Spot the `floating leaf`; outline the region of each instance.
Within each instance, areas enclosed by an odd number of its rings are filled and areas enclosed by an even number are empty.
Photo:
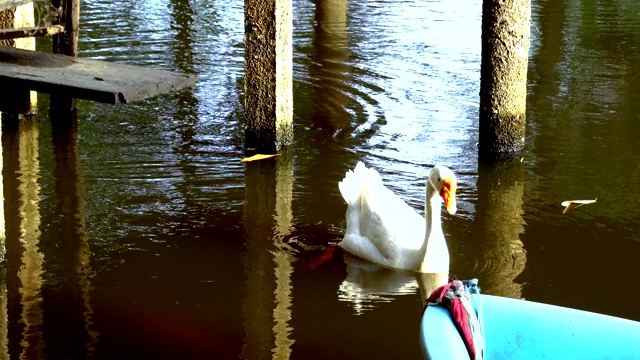
[[[250,157],[243,158],[241,161],[242,162],[249,162],[254,161],[261,160],[274,157],[280,154],[267,154],[269,155],[261,154],[257,154]]]
[[[563,214],[565,214],[571,210],[580,206],[587,204],[595,203],[597,200],[597,198],[593,200],[575,200],[565,201],[560,204],[565,207],[563,211]]]

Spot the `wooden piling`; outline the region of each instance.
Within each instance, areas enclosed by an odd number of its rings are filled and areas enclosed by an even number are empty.
[[[292,0],[245,0],[245,112],[246,116],[245,133],[245,147],[250,152],[274,153],[281,147],[289,145],[293,139],[292,50]]]
[[[53,7],[58,9],[58,16],[54,21],[54,25],[62,25],[65,29],[63,33],[60,33],[53,36],[53,53],[77,57],[78,51],[79,27],[80,5],[80,0],[52,0]],[[76,107],[76,99],[65,95],[51,94],[50,101],[50,110],[61,123],[57,124],[64,126],[69,126],[69,122],[73,121],[72,116],[69,112],[75,111]],[[69,116],[64,115],[69,114]]]
[[[483,0],[482,41],[479,132],[479,154],[481,160],[494,160],[519,154],[524,147],[524,141],[526,122],[526,88],[530,30],[531,0]]]
[[[53,36],[53,53],[71,56],[77,56],[78,52],[79,25],[80,5],[79,0],[53,0],[52,3],[54,8],[58,9],[58,16],[55,21],[55,24],[64,26],[65,31],[62,33]]]

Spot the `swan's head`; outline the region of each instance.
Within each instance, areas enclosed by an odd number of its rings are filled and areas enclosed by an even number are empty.
[[[457,182],[454,173],[447,167],[440,165],[436,165],[431,171],[429,175],[428,181],[435,189],[444,201],[445,206],[448,212],[453,215],[457,211],[456,202],[456,192]]]

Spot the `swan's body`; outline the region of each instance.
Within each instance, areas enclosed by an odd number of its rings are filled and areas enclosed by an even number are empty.
[[[435,166],[427,179],[425,206],[426,220],[398,196],[385,187],[377,171],[366,167],[362,162],[358,162],[355,169],[347,172],[345,177],[339,184],[340,191],[347,204],[345,237],[339,244],[345,251],[367,260],[387,267],[410,270],[425,273],[449,273],[449,255],[441,225],[440,207],[444,198],[448,211],[453,214],[456,210],[455,201],[455,191],[456,183],[454,175],[447,167]]]

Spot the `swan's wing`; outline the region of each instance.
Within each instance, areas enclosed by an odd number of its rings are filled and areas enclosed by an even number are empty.
[[[358,231],[377,251],[383,257],[388,260],[398,258],[402,249],[419,248],[424,241],[425,229],[425,220],[412,208],[404,202],[401,198],[385,187],[375,187],[373,191],[363,191],[360,198]]]
[[[367,260],[393,267],[398,266],[397,261],[403,257],[402,252],[408,250],[417,249],[424,243],[425,229],[425,220],[418,213],[384,185],[378,171],[367,167],[359,161],[354,170],[347,171],[343,180],[338,183],[340,192],[347,204],[345,237],[340,244],[346,251]]]

